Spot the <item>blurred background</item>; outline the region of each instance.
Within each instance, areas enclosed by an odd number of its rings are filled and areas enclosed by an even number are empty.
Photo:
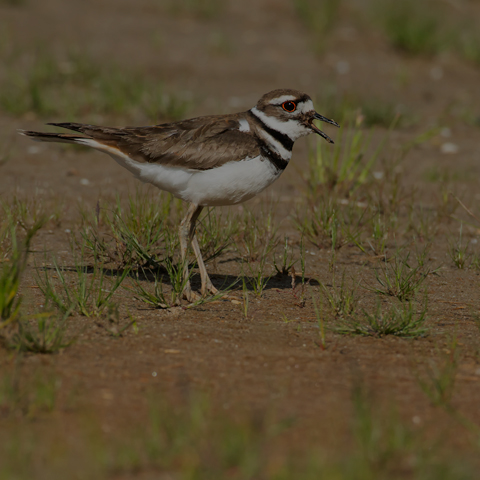
[[[86,0],[79,2],[53,0],[0,0],[0,109],[2,117],[32,120],[57,118],[95,123],[110,121],[135,124],[152,123],[201,114],[221,113],[250,108],[264,92],[281,87],[304,90],[316,99],[319,111],[338,120],[351,111],[362,114],[366,124],[388,126],[396,114],[401,114],[403,127],[436,122],[475,125],[479,124],[478,85],[480,77],[480,3],[474,0],[312,0],[245,0],[241,2],[221,0]]]

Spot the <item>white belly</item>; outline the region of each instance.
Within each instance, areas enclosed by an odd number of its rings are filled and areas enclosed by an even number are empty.
[[[154,164],[136,162],[114,148],[99,148],[90,141],[88,144],[110,155],[118,163],[126,168],[140,180],[146,183],[150,183],[162,190],[167,191],[179,198],[203,206],[214,206],[231,205],[243,202],[257,195],[276,180],[282,173],[269,160],[260,156],[238,162],[229,162],[220,167],[204,171],[194,170],[186,170],[176,167],[171,167]]]
[[[273,166],[269,160],[257,157],[239,162],[229,162],[220,167],[204,171],[192,170],[186,171],[176,167],[168,167],[155,164],[141,164],[141,172],[138,178],[143,181],[154,185],[173,194],[177,197],[196,204],[206,206],[216,206],[237,204],[245,201],[253,197],[262,191],[277,179],[281,173]]]

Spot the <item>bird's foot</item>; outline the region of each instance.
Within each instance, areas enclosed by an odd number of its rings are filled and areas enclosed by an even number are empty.
[[[215,288],[210,280],[209,279],[201,288],[201,292],[203,297],[207,296],[207,292],[208,293],[212,295],[216,295],[220,292],[219,291],[216,287]]]
[[[192,290],[190,286],[189,286],[183,290],[183,298],[189,302],[189,303],[193,303],[197,302],[202,299],[202,296]]]
[[[201,294],[194,292],[188,284],[183,291],[183,296],[189,303],[193,303],[197,302],[206,297],[210,295],[212,296],[217,295],[221,293],[212,283],[209,278],[201,287]]]

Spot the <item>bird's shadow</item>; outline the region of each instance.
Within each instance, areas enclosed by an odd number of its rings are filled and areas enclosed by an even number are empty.
[[[57,267],[63,272],[67,272],[81,274],[93,274],[97,272],[106,277],[116,278],[124,275],[126,270],[128,270],[126,277],[141,281],[147,281],[153,283],[159,280],[166,285],[173,287],[170,277],[166,268],[160,265],[154,268],[150,267],[127,268],[117,267],[93,266],[89,265],[75,266],[69,266]],[[238,275],[210,274],[211,281],[216,288],[220,290],[235,290],[244,289],[248,291],[255,291],[254,285],[259,283],[259,280],[265,282],[263,290],[290,290],[294,289],[291,275],[284,273],[278,273],[272,276],[265,275],[260,278],[247,275]],[[193,289],[200,289],[201,285],[200,276],[197,272],[193,272],[190,279],[191,284]],[[302,282],[307,285],[319,285],[319,281],[312,277],[306,277]],[[56,272],[57,268],[53,266],[43,266],[41,267],[36,267],[36,271],[51,271]],[[297,276],[295,284],[297,287],[301,285],[301,280]]]

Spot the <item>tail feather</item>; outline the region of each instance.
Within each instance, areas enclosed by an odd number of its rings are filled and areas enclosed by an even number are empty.
[[[122,162],[129,157],[124,155],[115,145],[110,145],[88,135],[65,134],[59,133],[50,133],[22,130],[18,130],[19,134],[29,137],[35,141],[77,144],[87,146],[111,155],[116,159],[121,158]],[[86,128],[91,126],[79,124],[67,124],[73,126],[85,127]],[[65,124],[50,124],[58,126]]]
[[[126,134],[126,129],[113,127],[105,127],[88,124],[84,124],[67,122],[61,123],[47,123],[50,125],[78,132],[89,138],[108,143],[113,142],[115,143]]]
[[[110,127],[101,127],[87,124],[73,123],[49,123],[48,125],[59,127],[79,132],[83,135],[67,133],[51,133],[32,131],[18,130],[18,133],[28,137],[35,141],[78,144],[90,147],[108,154],[112,156],[117,160],[121,158],[123,162],[128,156],[128,152],[124,152],[119,144],[125,135],[125,129]]]
[[[78,132],[85,134],[85,130],[100,129],[103,127],[97,127],[93,125],[76,123],[68,122],[62,122],[60,123],[47,123],[47,125],[55,126],[58,127]]]
[[[87,137],[77,135],[69,134],[48,133],[31,131],[22,130],[18,130],[19,134],[32,138],[32,140],[46,142],[74,143],[79,143],[78,141]]]

